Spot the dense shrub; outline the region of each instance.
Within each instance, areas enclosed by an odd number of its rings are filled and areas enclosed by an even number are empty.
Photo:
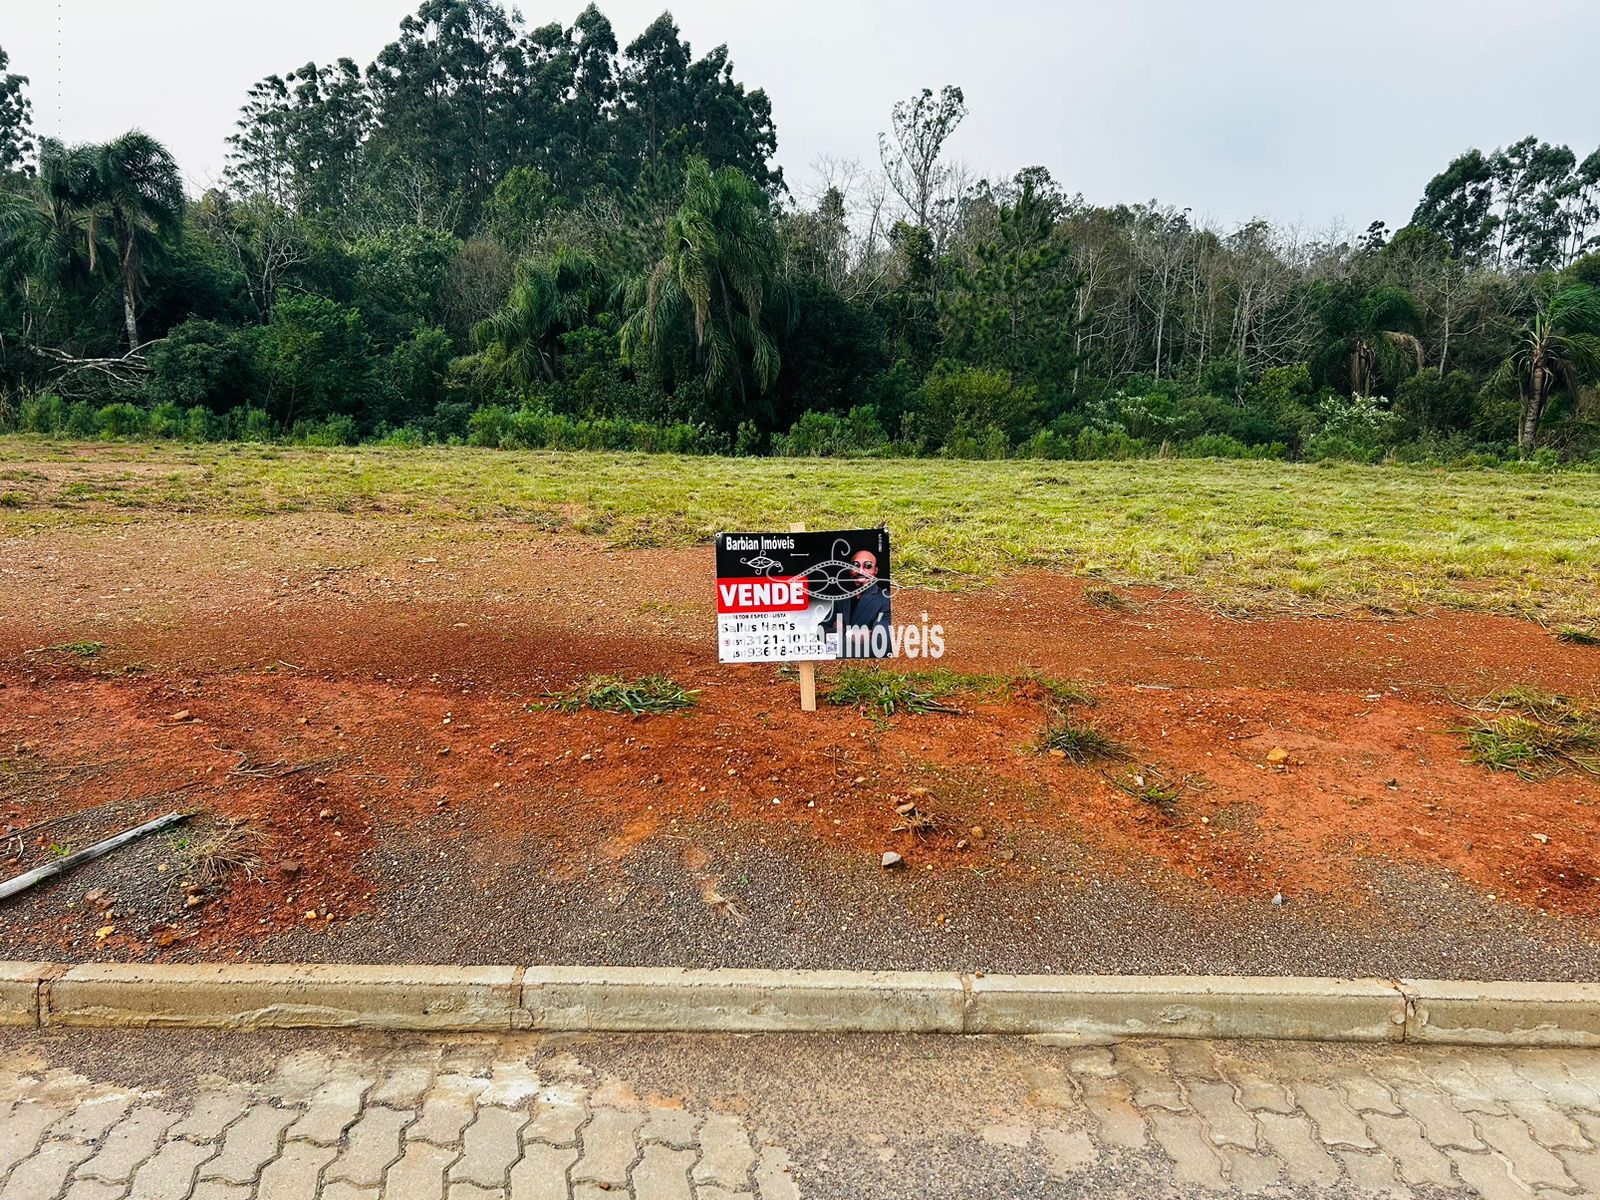
[[[624,450],[686,454],[705,454],[727,451],[728,443],[704,427],[681,422],[662,426],[614,418],[577,419],[536,407],[513,410],[497,405],[478,410],[469,420],[468,444],[503,449]]]
[[[773,452],[781,456],[804,457],[858,457],[886,454],[889,449],[889,440],[874,407],[869,405],[852,409],[846,414],[806,412],[787,434],[773,438]]]

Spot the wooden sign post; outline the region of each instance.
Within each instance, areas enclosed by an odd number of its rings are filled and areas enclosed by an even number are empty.
[[[817,708],[816,687],[816,665],[814,660],[803,660],[797,663],[801,693],[801,707],[804,712],[815,712]],[[799,533],[805,532],[805,522],[794,522],[790,528],[790,532]]]

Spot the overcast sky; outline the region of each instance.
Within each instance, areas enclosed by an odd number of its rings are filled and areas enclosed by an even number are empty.
[[[922,87],[954,83],[964,88],[971,114],[952,142],[951,151],[980,175],[1008,175],[1023,165],[1044,164],[1065,188],[1099,204],[1161,199],[1228,226],[1259,215],[1320,230],[1336,222],[1358,230],[1375,218],[1403,224],[1428,178],[1468,145],[1491,148],[1530,133],[1571,145],[1581,157],[1600,144],[1600,89],[1592,81],[1600,40],[1600,5],[1591,0],[1367,0],[1314,3],[1300,0],[811,0],[801,3],[681,0],[670,7],[697,54],[727,42],[740,80],[771,95],[779,137],[779,160],[792,187],[804,188],[819,154],[876,162],[876,138],[894,101]],[[71,140],[102,140],[138,124],[170,145],[196,191],[219,176],[236,111],[248,86],[263,75],[347,55],[364,64],[391,39],[411,0],[5,0],[0,43],[12,58],[11,70],[31,77],[37,130]],[[662,9],[660,0],[601,0],[624,46]],[[583,0],[522,4],[528,23],[571,22]]]

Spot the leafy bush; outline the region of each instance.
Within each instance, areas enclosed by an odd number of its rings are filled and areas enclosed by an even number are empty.
[[[66,407],[61,397],[52,393],[44,393],[24,398],[19,407],[18,428],[24,432],[54,435],[62,431],[66,418]]]
[[[168,401],[157,405],[150,411],[146,423],[149,436],[158,439],[175,439],[183,436],[187,430],[188,413],[176,403]]]
[[[1312,461],[1341,460],[1369,463],[1378,461],[1397,438],[1398,424],[1386,398],[1327,396],[1316,407],[1321,429],[1306,442],[1305,456]]]
[[[142,435],[146,427],[146,414],[132,403],[118,402],[103,406],[96,415],[96,423],[101,436],[112,438],[132,437]]]
[[[806,412],[787,434],[773,438],[773,450],[776,455],[794,457],[860,457],[884,454],[889,448],[889,439],[873,406],[863,406],[852,409],[846,414]]]
[[[186,408],[202,404],[219,413],[244,402],[255,391],[248,335],[208,320],[190,319],[175,327],[148,351],[150,373],[145,393],[157,404],[170,403]]]
[[[321,422],[307,421],[297,422],[291,432],[290,440],[305,445],[326,447],[356,445],[359,439],[355,418],[346,414],[337,414]]]
[[[575,419],[539,406],[514,410],[496,404],[476,411],[468,421],[467,444],[502,449],[626,450],[658,453],[705,454],[726,451],[726,442],[704,427],[681,422],[662,426],[616,418]]]

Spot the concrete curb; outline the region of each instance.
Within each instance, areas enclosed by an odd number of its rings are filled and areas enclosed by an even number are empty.
[[[1048,1034],[1097,1042],[1144,1036],[1180,1038],[1253,1038],[1519,1046],[1600,1046],[1600,984],[1201,976],[989,976],[936,972],[693,970],[677,968],[290,964],[59,964],[0,961],[0,1027],[368,1028],[390,1030],[485,1030],[964,1033],[998,1035]]]

